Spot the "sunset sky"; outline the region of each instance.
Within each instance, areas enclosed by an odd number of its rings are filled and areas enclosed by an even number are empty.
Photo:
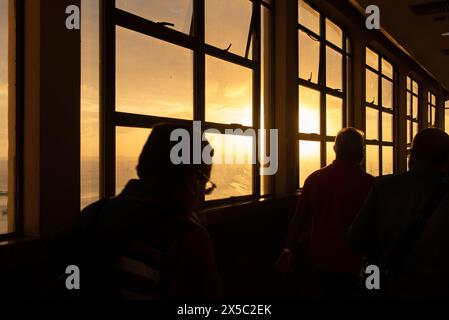
[[[176,118],[193,119],[193,51],[122,28],[117,27],[117,111]],[[210,122],[252,124],[252,70],[208,56],[206,60],[206,120]],[[97,157],[98,141],[98,64],[99,37],[98,30],[98,1],[83,1],[82,14],[82,111],[83,157]],[[206,0],[206,38],[211,44],[221,47],[226,47],[232,42],[231,52],[244,54],[251,15],[251,2],[246,0],[233,0],[224,2],[220,0]],[[156,21],[166,21],[173,22],[177,31],[189,33],[192,10],[192,0],[159,1],[137,0],[132,1],[118,0],[117,7]],[[135,146],[140,139],[129,139],[129,143],[120,150],[125,154],[134,154],[141,146]],[[120,134],[125,135],[132,130],[135,135],[135,130],[120,128]],[[226,33],[222,34],[225,27]]]
[[[116,95],[116,111],[188,119],[193,119],[193,51],[121,28],[117,26]],[[248,126],[252,124],[252,70],[210,56],[206,56],[206,121],[225,123],[239,123]],[[82,0],[82,72],[81,109],[82,159],[99,159],[99,9],[97,0]],[[232,44],[229,51],[244,56],[251,15],[252,2],[246,0],[206,0],[206,42],[223,49]],[[171,22],[175,24],[173,29],[189,34],[192,12],[192,0],[161,1],[157,0],[117,0],[117,7],[157,22]],[[7,0],[0,0],[0,144],[0,158],[7,158],[7,45]],[[301,132],[319,132],[319,98],[311,89],[301,88],[299,92],[299,127]],[[117,157],[136,158],[150,131],[142,129],[117,128]],[[299,75],[305,77],[312,73],[312,81],[316,81],[319,63],[316,42],[301,34],[299,39],[303,49],[299,58],[300,64]],[[237,138],[223,140],[223,136],[216,136],[211,139],[218,157],[234,152],[247,152],[249,143]],[[342,121],[341,112],[342,100],[328,96],[327,101],[328,109],[326,133],[334,136],[341,127]],[[317,145],[312,143],[302,143],[301,167],[304,174],[316,168],[319,155]],[[341,84],[341,56],[328,52],[328,85],[338,89]],[[300,14],[309,28],[314,29],[314,14],[303,10]],[[337,45],[341,44],[341,38],[335,26],[329,25],[328,33]],[[327,159],[334,157],[331,148],[327,145]],[[376,132],[367,132],[370,136]]]

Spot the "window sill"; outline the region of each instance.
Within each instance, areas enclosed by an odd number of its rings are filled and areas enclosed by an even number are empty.
[[[264,198],[248,200],[243,200],[239,202],[231,202],[204,208],[198,212],[198,217],[205,226],[234,220],[238,220],[248,216],[257,215],[262,211],[269,212],[275,211],[275,209],[281,209],[289,210],[290,207],[296,203],[297,193],[281,196],[273,196]]]
[[[21,245],[39,240],[39,238],[35,237],[17,236],[19,235],[7,235],[3,238],[0,238],[0,251],[2,247],[9,246],[14,246]]]

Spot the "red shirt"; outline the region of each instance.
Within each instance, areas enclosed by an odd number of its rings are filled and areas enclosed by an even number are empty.
[[[306,180],[297,205],[295,216],[291,225],[291,231],[295,234],[311,217],[310,243],[312,258],[316,267],[325,271],[343,273],[359,273],[361,266],[361,255],[348,247],[346,240],[346,235],[349,228],[362,205],[374,181],[373,177],[362,170],[357,164],[341,160],[336,160],[330,165],[311,174]]]

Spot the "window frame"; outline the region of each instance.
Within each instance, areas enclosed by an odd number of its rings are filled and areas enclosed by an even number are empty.
[[[393,175],[397,169],[396,157],[397,149],[397,137],[396,133],[397,121],[397,102],[396,98],[398,81],[397,76],[397,71],[394,63],[377,50],[368,45],[366,45],[364,52],[363,65],[365,86],[362,90],[364,99],[363,103],[363,124],[365,135],[367,127],[366,114],[367,108],[373,109],[378,112],[378,124],[377,122],[378,139],[365,139],[366,143],[366,146],[379,146],[378,158],[379,168],[378,167],[379,177],[383,177],[383,147],[393,147]],[[378,80],[378,93],[377,91],[378,99],[377,105],[373,102],[368,102],[366,97],[367,91],[366,79],[368,70],[376,75]],[[392,95],[392,103],[391,110],[383,105],[383,91],[382,80],[384,79],[391,82],[393,90]],[[383,112],[392,115],[392,142],[384,141],[383,134]],[[368,65],[366,59],[367,51],[368,49],[377,55],[378,70]],[[384,60],[392,66],[393,72],[393,79],[384,74],[382,68],[382,60]],[[367,159],[365,156],[365,170]]]
[[[406,146],[410,148],[414,136],[417,132],[415,133],[413,129],[414,122],[417,126],[419,132],[419,124],[421,119],[420,114],[420,97],[422,92],[420,83],[411,76],[407,74],[406,79],[406,91],[407,99],[410,95],[410,106],[407,102],[406,109],[407,107],[406,114],[406,125],[407,131],[410,135],[410,143],[407,139],[408,136],[406,135]],[[418,103],[416,109],[417,118],[413,118],[413,113],[414,109],[413,98],[416,97]],[[413,87],[413,83],[416,83],[418,93],[414,93]],[[409,107],[410,115],[407,115],[408,109]],[[410,83],[410,89],[408,88]]]
[[[101,23],[100,34],[101,41],[100,52],[103,62],[100,73],[100,197],[110,197],[115,195],[116,173],[116,127],[125,127],[150,129],[156,124],[162,122],[169,122],[181,124],[191,124],[192,120],[176,119],[154,116],[121,112],[116,111],[116,94],[115,90],[116,78],[116,27],[120,27],[191,50],[193,54],[193,120],[201,122],[203,131],[213,127],[224,134],[226,129],[258,130],[260,126],[261,92],[261,12],[262,6],[273,11],[273,6],[261,0],[248,0],[253,6],[252,16],[248,36],[246,56],[252,42],[252,60],[205,43],[205,0],[192,0],[193,6],[192,23],[196,29],[194,35],[189,35],[117,8],[115,0],[100,0],[100,19]],[[238,124],[224,124],[204,121],[206,109],[205,102],[205,71],[206,55],[252,70],[252,126],[246,126]],[[252,191],[250,195],[205,201],[204,206],[210,206],[237,201],[253,200],[260,198],[260,184],[259,165],[257,160],[252,166]],[[259,153],[258,141],[256,141],[256,154]]]
[[[320,98],[320,105],[319,109],[320,117],[320,133],[302,133],[299,129],[299,116],[296,129],[297,135],[297,142],[298,146],[301,141],[320,142],[320,168],[325,167],[327,165],[327,143],[335,141],[335,136],[327,136],[327,95],[342,99],[342,129],[348,125],[348,84],[349,74],[348,70],[352,56],[350,52],[350,38],[345,28],[338,23],[331,17],[327,14],[308,1],[302,1],[309,6],[319,14],[319,20],[320,36],[300,23],[299,16],[296,17],[297,31],[296,59],[297,63],[296,77],[297,81],[296,89],[298,93],[300,86],[319,92]],[[300,78],[299,71],[299,55],[300,53],[298,35],[303,32],[314,40],[319,42],[320,49],[319,60],[318,83],[314,83],[305,79]],[[335,89],[327,87],[326,78],[327,59],[326,50],[328,46],[342,55],[342,89]],[[342,32],[342,49],[326,39],[326,19],[340,28]],[[299,167],[301,159],[300,160],[300,149],[298,153],[297,180],[297,186],[298,190],[303,189],[300,185],[300,176]],[[297,0],[297,8],[296,12],[299,12],[300,0]],[[299,104],[299,94],[297,94],[298,100]]]
[[[15,90],[10,90],[15,96],[15,104],[13,107],[15,112],[14,123],[8,123],[9,127],[8,139],[11,143],[10,133],[15,135],[13,142],[15,142],[14,149],[13,169],[11,173],[10,160],[8,156],[8,180],[10,180],[9,175],[13,174],[14,186],[12,191],[8,185],[8,206],[12,201],[14,210],[13,213],[14,226],[13,230],[0,234],[0,241],[24,235],[23,216],[23,198],[24,190],[23,181],[24,149],[24,93],[24,0],[17,0],[13,2],[8,1],[15,4],[14,13],[14,20],[8,22],[9,27],[13,22],[15,31],[13,43],[14,49],[14,57],[9,56],[8,61],[8,65],[14,58],[14,75],[15,83],[10,87],[15,87]],[[8,45],[12,45],[10,40]],[[12,107],[8,105],[9,110]],[[8,49],[11,54],[9,46]],[[8,122],[11,118],[9,116]]]
[[[430,90],[427,93],[427,99],[426,103],[427,109],[427,127],[437,127],[438,120],[438,111],[437,113],[438,107],[437,109],[438,102],[437,95],[432,92],[434,91]],[[433,98],[435,102],[433,105],[432,101],[432,97]],[[432,122],[433,119],[433,124]]]
[[[449,99],[445,100],[444,103],[443,107],[444,107],[445,128],[444,128],[447,134],[449,131]]]

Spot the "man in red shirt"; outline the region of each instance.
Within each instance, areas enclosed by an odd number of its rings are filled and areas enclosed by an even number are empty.
[[[350,249],[346,242],[346,233],[362,205],[374,181],[373,177],[362,170],[360,165],[364,157],[365,145],[363,133],[354,128],[345,128],[339,132],[336,138],[334,148],[336,159],[332,164],[313,173],[306,180],[299,199],[295,213],[290,223],[286,245],[277,263],[279,271],[286,271],[290,269],[292,256],[304,231],[309,233],[310,249],[313,263],[319,274],[320,282],[320,293],[325,298],[341,298],[350,297],[357,284],[359,274],[362,264],[362,258],[360,254]]]

